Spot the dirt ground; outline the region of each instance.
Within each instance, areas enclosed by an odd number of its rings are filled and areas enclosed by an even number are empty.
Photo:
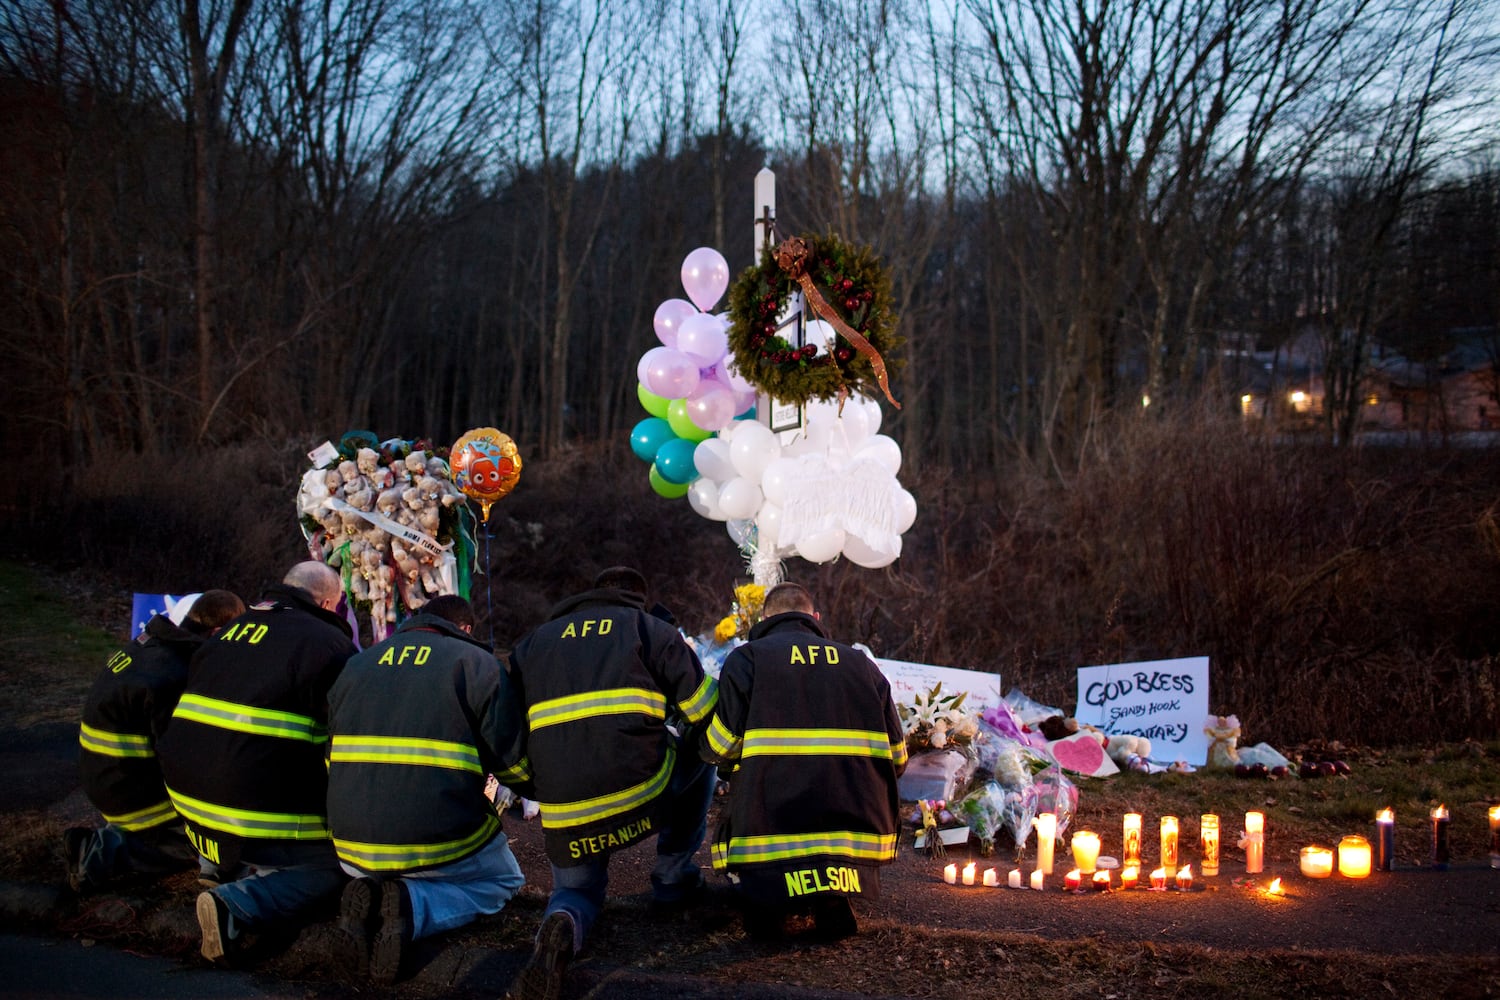
[[[1059,997],[1201,997],[1212,992],[1251,997],[1409,995],[1500,998],[1500,870],[1489,869],[1487,855],[1466,849],[1445,872],[1433,870],[1408,843],[1395,871],[1362,879],[1306,879],[1297,873],[1297,844],[1271,830],[1263,875],[1246,877],[1242,855],[1229,845],[1218,877],[1197,880],[1192,890],[1065,893],[1060,868],[1042,891],[946,885],[941,874],[946,862],[996,868],[1002,885],[1012,865],[1008,857],[980,858],[971,847],[951,848],[941,860],[917,852],[905,837],[897,861],[884,870],[882,896],[858,906],[861,934],[830,946],[795,937],[781,945],[752,944],[744,937],[730,894],[721,884],[705,904],[685,915],[660,917],[648,909],[651,841],[615,858],[610,905],[567,982],[565,997]],[[57,707],[36,711],[39,700],[8,696],[3,702],[32,708],[0,714],[0,808],[10,829],[1,841],[8,880],[0,884],[0,927],[180,957],[187,964],[200,964],[192,903],[198,887],[187,875],[133,893],[73,899],[61,886],[63,871],[55,849],[63,827],[95,820],[76,778],[76,723]],[[268,942],[250,963],[256,971],[316,998],[498,996],[524,962],[550,886],[539,822],[506,816],[506,830],[530,884],[502,913],[418,945],[410,975],[390,990],[339,981],[325,967],[322,941],[328,925],[314,923],[289,941]],[[14,662],[0,666],[4,687],[36,689],[36,677],[18,678]],[[1270,896],[1265,885],[1279,875],[1286,892]]]

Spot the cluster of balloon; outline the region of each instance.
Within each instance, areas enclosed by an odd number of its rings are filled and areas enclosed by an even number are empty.
[[[654,491],[667,498],[685,497],[700,516],[725,522],[729,537],[750,556],[759,582],[763,568],[793,554],[816,564],[843,557],[865,568],[880,568],[900,557],[902,536],[917,516],[915,498],[896,479],[902,459],[900,445],[880,431],[880,404],[859,395],[838,403],[817,401],[808,405],[805,430],[786,445],[766,426],[753,419],[756,390],[732,365],[724,318],[708,313],[727,289],[729,274],[722,255],[708,247],[689,253],[682,266],[682,282],[692,302],[671,298],[658,307],[653,324],[661,345],[648,350],[638,364],[638,397],[649,415],[632,429],[631,446],[636,455],[651,465],[649,476]],[[810,336],[833,340],[832,328]]]
[[[785,445],[760,422],[742,421],[697,445],[694,462],[701,474],[691,485],[687,497],[694,510],[704,517],[725,522],[730,537],[743,549],[754,550],[753,562],[796,556],[818,564],[842,557],[859,566],[873,569],[887,566],[901,555],[903,533],[916,521],[916,500],[897,480],[902,458],[899,444],[879,431],[882,410],[874,400],[856,395],[839,408],[836,402],[814,401],[808,405],[805,431]]]
[[[689,253],[681,266],[681,282],[690,300],[667,299],[655,311],[653,326],[660,344],[644,353],[637,366],[637,396],[648,415],[631,430],[631,446],[636,456],[651,464],[649,480],[653,490],[665,498],[683,497],[698,474],[693,458],[696,445],[738,420],[750,417],[756,398],[755,388],[732,368],[727,338],[728,317],[710,313],[728,288],[729,268],[721,253],[704,246]]]
[[[522,463],[516,445],[509,436],[490,426],[467,431],[454,442],[449,458],[453,481],[460,492],[481,504],[483,522],[488,521],[491,506],[513,490],[520,478]]]

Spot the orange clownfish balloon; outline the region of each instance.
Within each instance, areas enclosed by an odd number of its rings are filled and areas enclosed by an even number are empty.
[[[519,480],[522,464],[516,445],[510,437],[496,429],[486,427],[467,431],[452,446],[449,461],[454,484],[463,494],[480,502],[484,521],[487,522],[491,505],[511,492]]]

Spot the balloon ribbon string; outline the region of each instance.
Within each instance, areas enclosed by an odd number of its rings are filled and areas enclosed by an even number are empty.
[[[895,400],[889,389],[887,368],[884,360],[868,339],[849,325],[825,299],[806,271],[806,262],[810,252],[805,241],[797,237],[791,237],[780,244],[775,253],[777,265],[799,284],[811,310],[834,327],[858,352],[869,360],[885,397],[899,410],[902,405]]]
[[[490,560],[490,541],[491,535],[486,521],[482,526],[484,542],[484,561],[486,584],[486,619],[489,624],[489,641],[492,647],[494,643],[494,630],[492,608],[492,595],[493,591],[492,568]]]

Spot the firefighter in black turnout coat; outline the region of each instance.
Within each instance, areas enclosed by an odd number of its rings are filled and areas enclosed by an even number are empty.
[[[188,682],[158,749],[168,792],[200,856],[215,866],[223,884],[197,897],[203,957],[214,960],[232,957],[242,929],[256,930],[305,913],[338,896],[345,879],[332,846],[326,819],[327,694],[354,649],[349,623],[334,612],[342,596],[340,576],[321,561],[296,564],[278,585],[201,647],[191,664]]]
[[[907,758],[903,729],[885,677],[863,652],[827,638],[807,590],[794,583],[782,583],[766,593],[763,619],[750,630],[750,641],[727,656],[720,675],[718,707],[702,740],[703,757],[722,766],[734,766],[727,821],[716,833],[712,847],[714,868],[727,873],[741,891],[747,930],[755,937],[779,937],[788,912],[811,911],[819,935],[835,939],[858,931],[848,900],[879,893],[879,867],[895,859],[898,834],[898,780]]]
[[[245,609],[239,597],[226,590],[211,590],[149,619],[142,634],[112,655],[92,686],[84,706],[80,729],[80,771],[86,795],[107,821],[102,828],[71,828],[63,834],[69,886],[81,893],[101,888],[117,880],[158,877],[193,867],[198,858],[168,797],[156,755],[156,743],[164,731],[187,679],[189,660],[206,638]]]
[[[528,714],[527,759],[553,873],[553,887],[531,961],[513,990],[521,998],[554,996],[563,971],[604,905],[610,854],[656,834],[657,860],[651,877],[654,901],[660,906],[678,906],[698,896],[704,882],[694,858],[706,832],[706,814],[714,789],[714,771],[696,757],[691,739],[713,711],[716,687],[674,625],[647,610],[645,578],[633,568],[617,567],[601,572],[590,589],[553,608],[548,621],[514,644],[510,667]]]

